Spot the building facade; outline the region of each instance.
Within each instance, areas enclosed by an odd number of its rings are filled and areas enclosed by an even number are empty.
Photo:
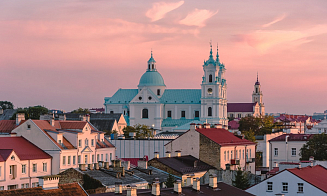
[[[157,69],[156,63],[151,52],[151,56],[147,63],[147,67],[146,71],[142,76],[136,89],[120,89],[111,97],[106,97],[104,105],[107,113],[122,113],[130,125],[145,124],[155,129],[166,131],[171,131],[178,126],[188,123],[194,120],[206,121],[212,124],[216,123],[221,124],[227,128],[228,124],[227,113],[227,85],[225,77],[225,65],[219,61],[218,48],[215,60],[213,56],[211,47],[209,58],[202,66],[204,71],[201,85],[201,89],[167,89],[163,78]]]

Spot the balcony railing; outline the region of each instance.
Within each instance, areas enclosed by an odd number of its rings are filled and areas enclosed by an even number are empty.
[[[231,159],[231,165],[239,165],[240,164],[240,160],[236,159]]]
[[[255,158],[247,158],[246,163],[251,163],[255,162]]]

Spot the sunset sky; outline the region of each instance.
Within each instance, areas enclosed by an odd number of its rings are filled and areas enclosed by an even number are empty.
[[[43,105],[50,109],[62,109],[68,111],[79,108],[103,107],[104,97],[110,97],[120,88],[137,88],[138,82],[145,70],[152,48],[158,70],[164,78],[167,88],[186,88],[199,89],[203,74],[202,64],[209,54],[209,43],[211,39],[215,50],[218,41],[220,60],[226,65],[227,93],[229,102],[250,102],[257,71],[262,88],[267,113],[274,112],[298,114],[310,114],[327,110],[327,0],[302,0],[252,0],[168,1],[132,0],[128,1],[94,0],[61,0],[55,1],[33,0],[8,0],[0,2],[0,100],[12,101],[16,107]]]

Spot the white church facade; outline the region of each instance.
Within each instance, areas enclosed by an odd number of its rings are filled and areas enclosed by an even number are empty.
[[[151,52],[151,56],[147,63],[147,67],[146,71],[142,76],[136,89],[120,89],[111,97],[105,97],[104,104],[106,113],[122,113],[129,125],[144,124],[158,130],[167,131],[171,131],[175,128],[193,122],[206,122],[212,124],[220,124],[227,129],[228,125],[227,110],[227,83],[224,75],[226,70],[224,64],[220,62],[217,48],[216,58],[214,59],[211,45],[209,59],[204,61],[203,68],[204,73],[202,79],[201,89],[167,89],[163,78],[157,69],[156,63]]]

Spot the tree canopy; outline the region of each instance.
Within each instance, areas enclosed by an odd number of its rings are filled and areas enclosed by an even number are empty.
[[[85,108],[84,109],[80,107],[80,108],[77,109],[70,112],[72,113],[85,114],[89,114],[90,113],[89,109]]]
[[[309,160],[309,156],[313,156],[315,160],[327,160],[327,135],[324,133],[320,134],[316,134],[311,137],[307,143],[303,145],[303,146],[300,150],[300,156],[301,156],[300,160]]]
[[[25,119],[40,119],[40,115],[46,114],[48,113],[48,109],[46,107],[42,106],[38,105],[40,106],[32,106],[24,108],[18,108],[16,113],[13,115],[11,119],[14,120],[16,118],[16,114],[19,113],[25,113]]]
[[[237,172],[235,176],[235,180],[232,181],[233,186],[234,186],[240,189],[244,190],[249,187],[250,184],[248,178],[247,174],[244,171],[243,172],[239,166]]]
[[[165,184],[167,188],[171,188],[175,186],[174,185],[175,180],[173,176],[169,173],[169,175],[165,183]]]
[[[0,101],[0,105],[3,110],[10,109],[14,109],[14,106],[12,102],[6,101]]]
[[[147,138],[149,137],[153,137],[153,135],[152,131],[149,127],[149,126],[142,124],[136,124],[138,125],[130,126],[126,126],[123,130],[125,138],[130,138],[129,133],[134,132],[136,133],[136,137],[134,138],[141,139]]]

